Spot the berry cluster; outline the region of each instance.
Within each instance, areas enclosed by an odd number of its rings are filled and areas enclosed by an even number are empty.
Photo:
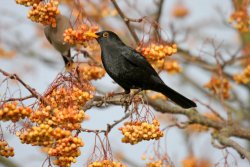
[[[32,109],[28,107],[17,106],[18,103],[16,102],[9,102],[11,103],[7,103],[3,104],[3,105],[0,109],[0,120],[4,121],[8,121],[11,120],[12,122],[16,122],[20,120],[20,119],[24,119],[25,117],[29,117],[32,112]]]
[[[52,108],[56,108],[60,109],[64,108],[68,108],[68,106],[72,107],[74,109],[79,109],[83,105],[89,100],[93,97],[93,95],[86,91],[82,90],[82,89],[75,86],[71,87],[60,87],[56,89],[53,90],[52,93],[47,96],[46,97],[47,101],[48,101]]]
[[[87,101],[93,97],[89,92],[84,91],[79,88],[75,87],[71,87],[67,88],[65,87],[61,87],[54,90],[48,95],[45,98],[49,104],[52,106],[48,106],[44,107],[42,106],[35,112],[30,116],[31,121],[41,124],[42,123],[47,124],[51,126],[56,126],[64,129],[71,130],[79,129],[81,127],[81,123],[84,119],[84,112],[81,108]]]
[[[163,167],[163,163],[162,160],[157,160],[159,161],[151,161],[146,163],[146,167]]]
[[[14,148],[13,147],[9,147],[7,142],[5,141],[0,141],[0,156],[3,156],[7,158],[11,156],[12,158],[14,155]]]
[[[54,140],[56,140],[67,137],[71,135],[71,132],[69,131],[58,128],[53,129],[50,125],[46,124],[39,124],[41,125],[31,127],[24,132],[23,133],[17,132],[16,134],[20,139],[22,143],[30,144],[36,146],[41,146],[52,147],[53,143],[54,145]]]
[[[177,18],[183,18],[189,14],[189,11],[185,5],[181,4],[176,4],[178,5],[175,5],[172,11],[172,15]]]
[[[57,158],[54,162],[55,165],[62,166],[70,167],[70,166],[72,162],[75,163],[76,161],[76,157],[80,156],[81,153],[79,147],[83,147],[84,145],[83,141],[78,137],[74,137],[70,136],[58,140],[55,142],[55,146],[54,147],[49,149],[47,153],[51,156],[56,156]]]
[[[97,37],[95,33],[97,32],[99,28],[96,26],[91,26],[91,27],[86,24],[82,24],[79,29],[74,30],[71,28],[65,30],[64,35],[64,41],[70,44],[83,44],[87,41],[91,40]]]
[[[221,78],[214,76],[212,76],[210,81],[204,85],[207,88],[211,91],[216,95],[222,96],[224,99],[228,99],[230,96],[229,92],[231,87],[230,83],[229,82],[226,78]]]
[[[0,58],[11,58],[15,56],[16,55],[16,51],[12,50],[10,51],[4,50],[6,49],[0,46]]]
[[[22,5],[27,6],[25,7],[32,6],[35,4],[38,4],[42,1],[40,0],[16,0],[16,3]]]
[[[47,124],[40,124],[40,125],[32,127],[23,132],[17,132],[17,135],[20,139],[22,143],[30,144],[34,146],[43,146],[46,153],[47,152],[49,156],[53,156],[57,157],[53,164],[63,167],[68,166],[73,162],[74,164],[76,161],[76,157],[78,157],[81,153],[79,147],[81,147],[84,145],[81,139],[77,137],[73,137],[71,131],[63,129],[58,127],[54,128],[54,127]]]
[[[177,45],[175,44],[169,45],[159,44],[155,44],[153,43],[149,45],[144,47],[138,47],[137,50],[140,51],[141,51],[142,55],[146,57],[149,61],[154,61],[163,59],[168,56],[172,56],[171,55],[176,53],[177,51]]]
[[[17,135],[20,139],[22,143],[30,144],[37,146],[42,146],[48,155],[57,157],[53,164],[60,166],[70,166],[70,164],[76,162],[76,158],[80,155],[79,147],[83,147],[83,143],[79,137],[74,137],[72,132],[81,128],[81,124],[84,119],[84,112],[81,108],[92,96],[89,92],[84,90],[83,88],[76,85],[71,85],[66,84],[50,89],[43,99],[49,104],[45,107],[43,103],[40,103],[38,109],[29,116],[30,120],[37,125],[28,128],[23,131],[17,132]]]
[[[234,27],[235,28],[241,32],[247,32],[249,31],[250,21],[250,17],[248,16],[247,9],[245,10],[238,10],[231,14],[230,18],[229,19],[229,23],[231,23]]]
[[[193,155],[188,155],[187,157],[183,159],[181,163],[182,165],[182,167],[211,167],[215,165],[212,165],[210,161],[207,159],[202,158],[198,158]]]
[[[135,144],[143,140],[157,139],[156,140],[163,136],[163,132],[159,129],[160,124],[158,120],[153,120],[153,123],[151,124],[144,121],[145,122],[138,122],[140,121],[132,122],[128,122],[124,123],[124,126],[119,129],[122,133],[125,136],[122,138],[122,142],[126,143]]]
[[[175,60],[168,60],[164,62],[164,66],[163,69],[165,69],[168,73],[172,74],[181,72],[182,69],[181,68],[180,64]]]
[[[51,25],[52,27],[56,27],[56,16],[61,13],[60,12],[58,8],[58,1],[54,0],[50,0],[50,2],[46,3],[45,2],[41,2],[38,4],[36,4],[36,3],[32,5],[32,8],[28,15],[28,18],[32,20],[33,22],[37,22],[40,23],[44,25]]]
[[[185,167],[196,167],[197,165],[197,158],[195,156],[191,155],[182,160],[182,166]]]
[[[250,83],[250,65],[249,65],[244,69],[243,73],[239,74],[237,74],[234,76],[234,80],[238,83],[246,84]]]
[[[69,5],[70,4],[72,3],[72,0],[60,0],[60,3],[64,3]]]
[[[96,66],[92,66],[85,64],[84,65],[79,67],[79,70],[82,78],[86,80],[96,80],[101,78],[105,75],[105,71],[102,67]]]
[[[115,162],[110,160],[105,160],[101,161],[97,161],[92,163],[87,166],[89,167],[126,167],[126,166],[119,162]]]

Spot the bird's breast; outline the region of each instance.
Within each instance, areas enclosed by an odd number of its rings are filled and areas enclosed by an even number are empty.
[[[117,77],[119,77],[125,73],[129,70],[129,66],[127,62],[124,57],[120,55],[120,53],[115,50],[107,50],[103,49],[102,52],[102,60],[104,67],[107,72],[112,78]]]

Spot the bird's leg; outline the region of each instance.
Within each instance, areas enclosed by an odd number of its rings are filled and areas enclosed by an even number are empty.
[[[132,101],[135,96],[136,95],[142,91],[142,89],[140,88],[138,90],[137,88],[137,92],[136,90],[131,96],[130,99],[130,103],[131,105]]]
[[[111,97],[116,96],[130,94],[125,91],[123,92],[111,92],[106,95],[109,97]]]
[[[105,95],[105,100],[110,97],[119,96],[121,96],[120,102],[121,100],[121,102],[124,101],[125,111],[127,111],[129,106],[131,103],[132,102],[130,96],[131,98],[130,94],[130,90],[126,90],[126,88],[124,92],[111,92]]]
[[[123,97],[124,98],[124,99],[125,113],[127,111],[130,104],[131,104],[129,98],[128,100],[126,99],[130,97],[130,89],[125,89],[125,91],[123,92],[118,93],[121,95],[123,95],[123,96],[122,98],[121,96],[121,101],[123,101]]]

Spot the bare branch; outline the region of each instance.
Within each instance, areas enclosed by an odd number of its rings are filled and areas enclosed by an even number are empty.
[[[35,97],[43,103],[47,105],[48,104],[44,98],[33,88],[31,87],[22,80],[18,75],[14,74],[10,74],[6,72],[1,69],[0,68],[0,73],[1,73],[5,76],[10,78],[11,79],[16,80],[22,84],[33,96],[34,97]]]
[[[248,151],[240,145],[231,139],[226,136],[223,135],[218,133],[214,133],[213,132],[212,137],[218,140],[220,144],[222,144],[224,146],[230,147],[234,149],[240,154],[241,158],[247,158],[250,162],[250,152]]]
[[[141,19],[132,19],[127,17],[122,11],[118,5],[116,1],[117,0],[111,0],[116,9],[120,16],[122,18],[124,22],[127,26],[134,39],[136,43],[139,43],[139,39],[136,33],[132,27],[131,27],[130,23],[131,21],[136,22],[140,22],[143,20]]]
[[[179,114],[187,116],[189,119],[189,124],[198,124],[213,128],[217,130],[226,129],[227,131],[228,136],[233,136],[250,140],[250,132],[249,128],[242,127],[238,125],[233,124],[229,124],[225,121],[221,120],[222,121],[218,121],[212,120],[202,115],[194,108],[188,109],[184,109],[180,107],[171,105],[166,102],[166,101],[158,99],[159,100],[152,99],[148,96],[145,97],[145,99],[151,107],[152,107],[157,111],[163,113],[175,114]],[[93,107],[101,107],[104,105],[110,104],[115,105],[126,105],[131,103],[128,99],[124,98],[123,99],[121,95],[109,97],[96,96],[83,107],[85,111]]]

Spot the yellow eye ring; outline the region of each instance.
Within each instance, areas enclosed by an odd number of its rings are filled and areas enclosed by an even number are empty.
[[[108,38],[109,34],[108,32],[104,32],[103,35],[103,37]]]

